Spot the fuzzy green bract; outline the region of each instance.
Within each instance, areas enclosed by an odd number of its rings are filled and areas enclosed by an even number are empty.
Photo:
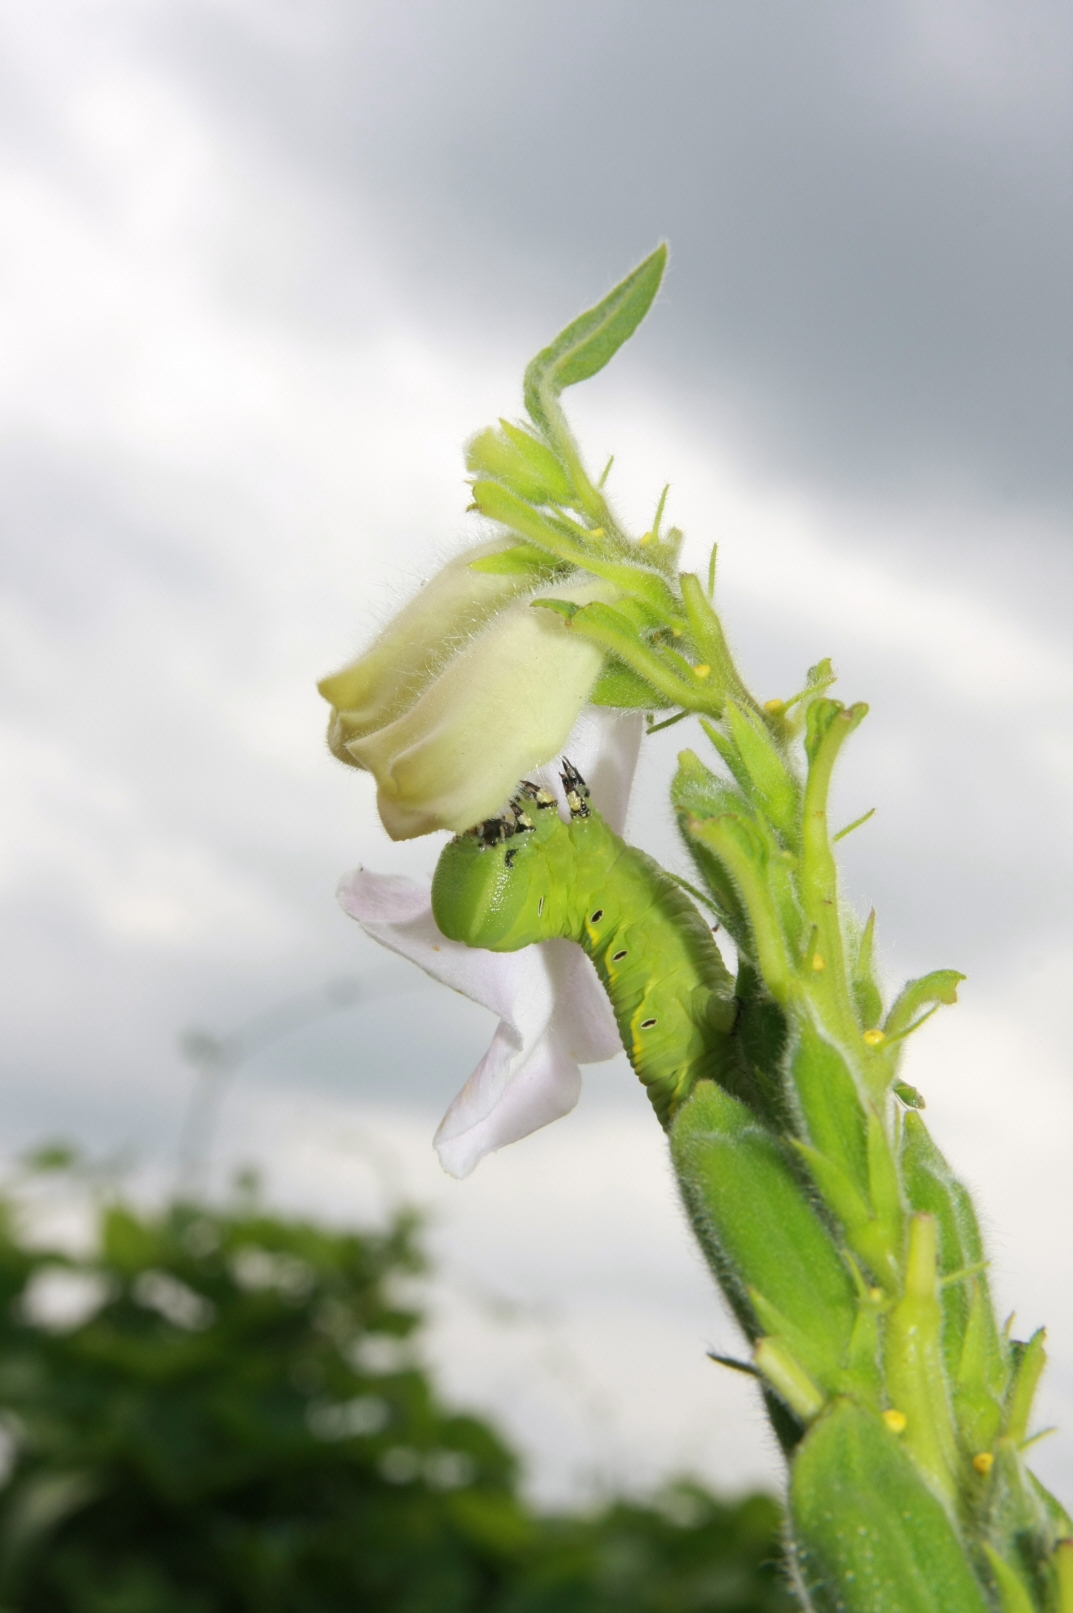
[[[527,421],[483,432],[469,445],[475,507],[501,527],[494,567],[536,570],[548,584],[534,605],[598,648],[604,660],[592,699],[657,712],[663,724],[696,715],[701,729],[681,753],[670,796],[704,916],[679,881],[607,828],[568,766],[564,777],[570,822],[560,820],[552,795],[524,782],[503,813],[457,836],[442,853],[432,889],[435,918],[446,936],[498,952],[563,937],[585,948],[608,994],[629,1056],[667,1130],[683,1200],[701,1247],[747,1342],[748,1358],[730,1363],[755,1378],[788,1461],[792,1555],[803,1604],[831,1613],[1073,1613],[1073,1524],[1025,1467],[1034,1395],[1044,1363],[1043,1333],[1019,1342],[998,1326],[989,1292],[986,1253],[970,1196],[926,1130],[923,1096],[899,1077],[906,1040],[956,995],[961,976],[946,968],[909,983],[890,1001],[877,970],[875,914],[863,922],[842,902],[834,844],[871,813],[842,828],[827,821],[832,771],[868,708],[834,698],[832,663],[821,659],[788,697],[759,701],[740,678],[716,608],[714,550],[705,579],[677,568],[682,534],[663,525],[665,493],[648,530],[634,538],[617,519],[600,480],[590,479],[561,409],[562,389],[598,372],[652,304],[665,263],[662,248],[540,354],[526,373]],[[614,591],[591,601],[555,583],[585,573]],[[735,947],[733,980],[708,929],[714,917]]]

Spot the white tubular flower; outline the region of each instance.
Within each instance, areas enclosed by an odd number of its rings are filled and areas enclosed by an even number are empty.
[[[433,919],[429,889],[408,879],[358,870],[342,879],[339,890],[340,905],[378,942],[412,961],[431,976],[499,1015],[500,1022],[485,1056],[453,1102],[436,1133],[435,1146],[446,1172],[458,1178],[468,1175],[484,1155],[521,1138],[571,1111],[580,1095],[580,1064],[606,1061],[622,1049],[609,1004],[589,959],[575,943],[555,939],[511,953],[494,953],[444,939]],[[622,829],[641,736],[641,714],[588,708],[571,734],[567,754],[589,782],[595,803],[614,828]],[[537,775],[562,798],[556,767],[551,763]]]
[[[554,613],[529,607],[541,593],[578,604],[615,598],[616,588],[580,572],[558,584],[535,590],[530,581],[472,571],[470,562],[493,553],[501,543],[465,552],[438,574],[355,663],[319,684],[333,708],[328,741],[338,757],[375,774],[380,818],[392,839],[408,839],[438,830],[463,831],[498,811],[520,778],[561,751],[603,666],[603,651],[568,628]]]

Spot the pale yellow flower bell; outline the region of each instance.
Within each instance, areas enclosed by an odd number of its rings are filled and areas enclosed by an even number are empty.
[[[379,814],[390,836],[399,841],[443,829],[459,832],[500,811],[523,775],[560,752],[601,670],[604,655],[550,611],[531,608],[532,598],[545,596],[581,604],[614,598],[614,587],[576,572],[570,581],[534,589],[530,577],[491,575],[469,569],[469,562],[503,545],[493,544],[466,552],[448,565],[405,607],[362,657],[318,686],[333,708],[328,740],[336,756],[375,774]]]

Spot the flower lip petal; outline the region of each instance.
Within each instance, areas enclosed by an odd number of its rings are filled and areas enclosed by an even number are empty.
[[[520,1139],[569,1113],[576,1105],[581,1091],[581,1073],[577,1062],[561,1046],[557,1031],[539,1038],[531,1048],[520,1051],[512,1047],[506,1025],[499,1026],[487,1054],[449,1108],[435,1135],[434,1144],[444,1169],[457,1179],[469,1175],[486,1154]]]

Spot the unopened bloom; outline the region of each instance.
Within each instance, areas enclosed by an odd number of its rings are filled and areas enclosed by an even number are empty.
[[[343,907],[377,941],[419,965],[426,973],[494,1012],[500,1021],[485,1056],[448,1109],[434,1142],[444,1168],[456,1177],[466,1176],[486,1153],[517,1140],[571,1111],[580,1093],[580,1065],[610,1059],[622,1049],[612,1011],[589,959],[575,943],[557,938],[510,953],[491,952],[447,940],[434,924],[429,888],[407,879],[359,869],[342,880],[338,894]],[[641,735],[641,716],[589,708],[570,737],[569,756],[589,782],[595,803],[615,829],[622,828]],[[549,766],[535,776],[561,794],[556,768]]]
[[[534,589],[531,576],[493,575],[471,569],[471,563],[503,546],[494,544],[465,552],[441,571],[393,621],[362,657],[318,686],[333,708],[328,739],[336,756],[375,774],[380,817],[393,840],[407,839],[441,829],[463,831],[499,810],[520,778],[561,750],[601,670],[603,652],[568,629],[555,613],[530,608],[534,597],[552,597],[580,604],[613,598],[614,588],[579,571],[561,582]]]

